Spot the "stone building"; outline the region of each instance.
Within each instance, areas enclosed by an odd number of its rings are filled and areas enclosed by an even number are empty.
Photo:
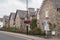
[[[15,20],[15,24],[17,28],[22,29],[20,30],[26,29],[26,26],[24,22],[27,18],[27,11],[25,10],[17,10],[16,13]],[[29,20],[36,19],[35,10],[34,8],[28,8],[28,16]]]
[[[27,14],[27,12],[23,10],[17,10],[16,13],[15,19],[15,23],[16,27],[20,29],[21,30],[23,30],[25,28],[24,23],[25,18]]]
[[[11,13],[9,17],[9,23],[10,27],[14,27],[15,25],[15,14],[17,13]]]
[[[60,18],[59,20],[60,16],[60,0],[44,0],[40,10],[40,15],[39,13],[40,17],[40,27],[42,30],[43,32],[44,30],[44,25],[45,27],[44,22],[44,21],[48,21],[47,22],[49,26],[50,31],[56,30],[54,31],[56,31],[58,35],[59,31],[58,33],[58,27],[60,30]]]
[[[27,18],[27,14],[30,21],[33,19],[37,19],[37,16],[35,12],[36,12],[34,8],[28,8],[28,15],[26,10],[17,10],[16,13],[14,13],[12,12],[9,17],[9,19],[7,23],[9,22],[9,25],[7,26],[11,27],[15,27],[21,30],[25,30],[26,28],[26,24],[24,22]],[[6,26],[7,25],[6,22],[8,20],[4,20],[6,19],[4,15],[3,19],[4,21],[3,20],[3,25]]]
[[[9,16],[4,16],[3,19],[3,27],[9,27]]]

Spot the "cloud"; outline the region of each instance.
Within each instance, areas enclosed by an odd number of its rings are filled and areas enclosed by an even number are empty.
[[[18,0],[20,1],[25,4],[26,4],[27,0]],[[32,1],[30,0],[28,0],[29,5]]]
[[[30,7],[36,8],[40,8],[41,5],[43,0],[31,0],[32,2],[30,5]]]
[[[3,3],[7,1],[8,0],[0,0],[0,3]]]
[[[0,17],[3,17],[5,15],[9,15],[11,13],[9,12],[14,12],[18,9],[25,9],[25,5],[20,2],[16,0],[11,1],[13,0],[9,0],[7,1],[6,1],[2,3],[0,1]],[[2,14],[1,15],[1,13],[2,13]]]
[[[11,11],[12,12],[16,12],[17,8],[18,9],[26,10],[26,0],[0,0],[0,17],[3,17],[5,15],[9,15]],[[39,8],[42,2],[42,0],[29,0],[29,7],[38,8]],[[37,5],[37,6],[36,7],[36,5]]]
[[[29,7],[38,8],[41,6],[43,0],[28,0],[28,2],[29,6],[28,4]],[[24,4],[26,4],[26,0],[19,0]],[[36,5],[37,5],[37,6],[36,7]]]

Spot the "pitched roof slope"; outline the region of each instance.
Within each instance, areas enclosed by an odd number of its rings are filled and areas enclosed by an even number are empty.
[[[11,16],[15,21],[15,15],[17,14],[12,12],[10,15],[9,20],[10,20]]]
[[[9,16],[4,16],[6,22],[9,22]]]
[[[16,15],[18,14],[20,18],[25,18],[27,15],[27,11],[21,10],[17,10]]]
[[[18,14],[20,18],[24,18],[27,17],[27,11],[21,10],[17,10],[16,15]],[[36,15],[35,14],[35,12],[28,12],[28,17]]]
[[[11,13],[11,15],[14,19],[15,17],[15,13]]]

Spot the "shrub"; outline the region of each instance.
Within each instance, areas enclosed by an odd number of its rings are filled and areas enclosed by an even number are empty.
[[[4,27],[0,29],[6,31],[17,32],[18,30],[18,28],[14,27],[10,27],[6,28]]]
[[[41,30],[39,28],[35,28],[34,33],[36,35],[40,35],[41,34]]]
[[[16,32],[20,29],[17,28],[15,27],[11,27],[10,26],[9,31]]]
[[[1,28],[0,29],[1,30],[3,30],[1,31],[7,30],[3,27]]]
[[[33,35],[34,33],[34,31],[33,30],[29,30],[29,34]]]
[[[34,30],[30,30],[29,33],[29,34],[34,35],[44,35],[46,34],[39,29],[40,28],[36,28]]]
[[[34,29],[36,26],[37,28],[37,19],[33,19],[30,21],[30,25],[31,27],[29,28]]]

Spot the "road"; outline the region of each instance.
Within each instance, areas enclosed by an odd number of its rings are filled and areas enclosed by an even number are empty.
[[[25,39],[21,37],[22,38],[18,37],[20,38],[12,36],[11,36],[0,32],[0,40],[27,40]]]
[[[0,40],[60,40],[60,38],[56,38],[52,37],[54,38],[49,38],[45,39],[45,38],[38,37],[27,35],[15,33],[3,31],[0,31]]]

